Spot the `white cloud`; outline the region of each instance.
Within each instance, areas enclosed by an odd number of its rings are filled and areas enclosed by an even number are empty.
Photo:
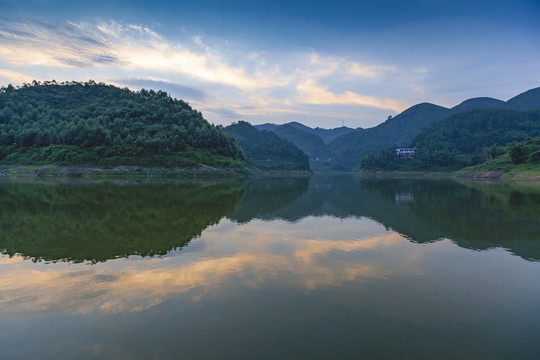
[[[146,26],[120,23],[113,21],[94,23],[46,23],[34,21],[22,22],[8,21],[0,26],[0,60],[10,64],[13,74],[4,73],[4,78],[28,81],[27,77],[15,76],[17,71],[21,74],[33,68],[40,78],[93,79],[100,81],[112,81],[118,83],[118,79],[160,79],[162,83],[183,84],[190,88],[196,88],[205,94],[205,99],[195,103],[198,109],[224,115],[224,109],[229,109],[228,116],[214,119],[223,124],[234,114],[254,120],[258,117],[290,114],[290,121],[310,115],[345,118],[365,119],[370,107],[380,109],[403,110],[407,105],[397,100],[359,94],[356,89],[361,88],[374,94],[373,89],[382,89],[390,82],[395,83],[396,79],[403,80],[405,71],[389,64],[366,63],[348,57],[332,56],[311,50],[274,53],[259,49],[243,49],[241,45],[223,47],[224,42],[213,39],[205,39],[202,35],[182,34],[180,38],[168,39]],[[412,71],[407,74],[407,81],[400,81],[401,87],[417,83],[416,78],[426,76]],[[365,107],[362,111],[347,109],[323,108],[319,105],[344,105]],[[341,93],[334,93],[328,89],[346,89]]]
[[[304,103],[323,105],[333,104],[352,105],[356,105],[372,107],[383,109],[390,109],[399,112],[403,111],[408,105],[398,100],[388,99],[381,99],[352,92],[353,91],[346,91],[340,94],[336,94],[324,88],[317,85],[311,78],[296,86],[299,93],[298,101]]]
[[[94,312],[115,313],[122,311],[140,311],[157,305],[173,297],[187,293],[195,302],[207,295],[219,293],[233,281],[255,288],[269,281],[279,280],[285,287],[309,291],[319,288],[336,286],[352,280],[363,281],[390,278],[393,274],[414,273],[418,271],[416,264],[400,262],[388,267],[377,261],[358,263],[357,257],[344,258],[337,263],[327,261],[333,252],[359,253],[394,247],[405,241],[400,234],[384,232],[357,238],[349,235],[358,231],[358,223],[329,219],[323,224],[319,218],[315,225],[312,217],[301,220],[312,223],[312,227],[286,231],[286,238],[281,228],[256,220],[239,228],[224,220],[221,227],[207,229],[198,241],[203,242],[202,250],[190,256],[134,260],[120,259],[91,267],[81,264],[75,264],[52,271],[46,266],[33,266],[22,261],[20,257],[8,260],[0,258],[0,264],[9,265],[0,279],[0,313],[59,312],[85,314]],[[283,247],[289,248],[289,252],[275,251]]]
[[[68,23],[63,25],[35,22],[23,23],[11,22],[6,26],[0,27],[0,58],[13,65],[24,66],[73,67],[77,68],[110,65],[122,65],[134,70],[160,71],[175,74],[182,74],[201,81],[219,83],[243,89],[251,90],[260,88],[286,85],[288,81],[271,69],[268,73],[263,69],[257,69],[251,74],[244,69],[227,64],[227,60],[216,51],[206,46],[199,36],[192,39],[204,48],[203,52],[193,51],[178,43],[166,41],[147,27],[129,24],[123,25],[115,22],[101,23],[96,26],[87,23],[77,24]]]
[[[3,78],[7,80],[11,83],[18,83],[16,84],[25,83],[30,83],[34,80],[39,80],[35,77],[32,77],[32,76],[13,71],[0,69],[0,78]]]

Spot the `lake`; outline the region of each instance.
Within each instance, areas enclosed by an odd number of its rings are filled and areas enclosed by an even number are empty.
[[[474,184],[440,180],[384,180],[329,176],[307,178],[259,179],[230,183],[96,183],[80,181],[56,182],[0,182],[0,358],[11,359],[146,359],[175,358],[198,359],[351,359],[355,358],[434,359],[539,359],[540,351],[540,183]]]

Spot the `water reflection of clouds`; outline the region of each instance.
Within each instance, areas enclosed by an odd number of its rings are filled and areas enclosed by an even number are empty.
[[[0,312],[57,312],[76,313],[138,311],[157,305],[170,298],[183,294],[193,301],[201,300],[205,295],[222,296],[239,287],[261,287],[268,281],[299,290],[311,290],[323,287],[338,286],[348,281],[374,280],[388,278],[394,273],[413,272],[418,271],[413,264],[389,261],[358,256],[365,251],[375,251],[385,249],[385,255],[392,246],[399,248],[408,243],[398,234],[386,231],[382,226],[370,220],[364,219],[307,218],[298,224],[256,221],[232,227],[228,220],[223,220],[220,225],[207,229],[196,242],[202,241],[206,244],[197,251],[170,257],[146,259],[120,259],[91,266],[80,264],[35,264],[18,258],[0,258]]]

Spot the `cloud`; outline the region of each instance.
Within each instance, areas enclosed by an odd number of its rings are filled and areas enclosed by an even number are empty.
[[[393,73],[397,71],[396,67],[389,65],[367,65],[361,64],[357,62],[352,62],[348,64],[348,73],[352,75],[357,76],[371,78],[380,78],[386,75]]]
[[[241,115],[234,111],[229,108],[220,107],[218,108],[210,108],[206,110],[208,111],[217,114],[221,115],[223,117],[228,119],[237,120],[241,118]]]
[[[82,29],[70,23],[57,24],[38,21],[19,22],[7,20],[3,20],[0,24],[0,57],[6,62],[16,65],[41,65],[63,67],[88,67],[96,65],[116,63],[121,60],[111,51],[111,45],[103,38],[94,33],[82,31]]]
[[[112,82],[122,86],[133,87],[139,89],[145,88],[146,89],[150,89],[166,91],[170,95],[177,98],[185,100],[204,100],[206,96],[205,92],[195,88],[161,80],[141,79],[119,79]]]
[[[200,110],[210,113],[210,121],[225,124],[230,120],[244,119],[257,122],[262,118],[279,116],[288,121],[312,118],[352,118],[364,122],[367,113],[390,109],[399,112],[408,105],[393,99],[364,95],[355,91],[360,85],[365,89],[381,91],[389,81],[403,80],[404,71],[392,65],[368,63],[341,56],[333,56],[310,49],[276,53],[254,48],[244,49],[241,44],[222,46],[224,41],[186,33],[170,40],[146,26],[112,21],[68,23],[5,20],[0,25],[0,59],[9,64],[12,71],[23,74],[30,69],[42,79],[50,78],[72,80],[90,78],[130,87],[164,90],[175,97],[186,99]],[[410,81],[400,81],[399,84],[417,84],[416,78],[421,76],[409,71]],[[29,78],[6,74],[2,77],[28,82]],[[340,94],[328,89],[345,89]],[[357,110],[359,106],[364,107],[361,112]]]
[[[256,288],[268,282],[278,281],[282,286],[298,290],[312,290],[323,287],[338,286],[353,279],[359,281],[390,278],[394,273],[417,272],[416,265],[400,263],[390,266],[376,260],[358,263],[358,257],[362,252],[394,247],[405,241],[399,234],[383,232],[373,236],[355,238],[350,235],[358,232],[358,224],[354,221],[342,223],[335,219],[319,219],[307,218],[301,221],[308,222],[311,227],[285,231],[279,226],[268,226],[266,222],[257,220],[239,227],[225,220],[219,229],[213,228],[207,229],[199,240],[205,243],[201,251],[187,256],[179,256],[125,260],[121,259],[90,267],[80,264],[51,270],[48,264],[32,264],[17,257],[7,260],[0,259],[0,264],[9,265],[0,279],[0,307],[3,312],[57,312],[85,314],[94,312],[115,313],[122,311],[140,311],[158,305],[173,297],[183,294],[197,302],[204,296],[221,292],[233,282]],[[335,251],[345,253],[358,253],[354,256],[340,257],[336,260],[332,255]]]
[[[184,75],[199,81],[218,83],[246,90],[286,85],[289,80],[274,67],[261,66],[265,61],[252,62],[253,69],[249,71],[241,66],[230,65],[229,60],[216,49],[205,44],[200,36],[194,37],[192,43],[198,46],[197,52],[178,42],[167,41],[147,27],[130,24],[125,25],[112,21],[98,24],[82,23],[78,24],[68,23],[61,24],[35,21],[21,22],[6,20],[0,26],[0,57],[11,64],[33,66],[38,65],[82,68],[109,65],[121,65],[132,70],[157,71]]]
[[[387,76],[398,71],[395,66],[384,64],[363,64],[356,61],[351,61],[343,57],[323,56],[313,51],[309,56],[309,67],[305,68],[304,75],[311,79],[318,79],[327,76],[337,74],[349,79],[350,76],[376,80],[382,79]]]
[[[401,112],[408,107],[408,105],[397,100],[387,99],[381,99],[374,97],[355,93],[350,90],[340,94],[336,94],[324,88],[317,85],[311,78],[296,86],[299,94],[298,102],[321,105],[335,104],[348,105],[356,105],[379,108],[382,109],[390,109],[397,112]]]
[[[9,70],[0,69],[0,78],[3,78],[13,83],[30,83],[34,80],[38,80],[38,79],[29,75],[24,74],[17,72]]]

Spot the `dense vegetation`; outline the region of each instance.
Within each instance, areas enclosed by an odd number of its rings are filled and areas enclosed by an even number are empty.
[[[274,132],[279,136],[290,141],[296,145],[308,155],[310,159],[314,159],[322,157],[331,157],[331,153],[322,139],[318,136],[308,132],[303,131],[289,124],[285,124],[276,128]]]
[[[409,143],[413,137],[431,124],[440,121],[451,114],[451,110],[446,108],[431,104],[423,103],[414,106],[406,110],[402,113],[386,121],[375,127],[357,131],[337,138],[329,144],[330,148],[335,153],[335,160],[343,163],[346,167],[351,168],[355,167],[363,156],[374,153],[394,145],[403,146]]]
[[[504,153],[507,149],[503,149],[508,143],[525,141],[529,137],[540,136],[540,111],[522,111],[499,109],[492,109],[488,110],[476,110],[464,113],[459,113],[433,125],[416,136],[411,142],[410,146],[417,148],[414,159],[406,159],[396,156],[395,150],[396,146],[382,150],[378,155],[369,155],[362,158],[361,167],[365,169],[408,170],[454,170],[479,163],[490,157]],[[533,145],[515,145],[512,153],[522,153],[522,161],[537,158],[538,154],[532,155],[527,151]]]
[[[344,126],[336,128],[330,129],[326,129],[318,127],[312,128],[298,122],[293,121],[282,125],[271,124],[255,125],[260,130],[264,129],[278,133],[279,129],[284,126],[289,126],[306,133],[312,134],[317,136],[321,138],[324,143],[328,144],[334,139],[338,137],[355,131],[355,129],[349,128]]]
[[[464,101],[451,109],[427,103],[418,104],[406,110],[400,114],[375,127],[366,129],[360,129],[334,139],[328,146],[333,153],[333,162],[340,162],[347,168],[354,168],[365,155],[376,154],[380,151],[394,146],[403,147],[410,145],[414,137],[431,125],[455,115],[473,110],[499,110],[503,109],[510,110],[540,110],[540,87],[524,92],[505,102],[500,100],[484,97],[473,98]],[[436,158],[445,154],[435,154]]]
[[[132,255],[150,256],[163,255],[176,248],[182,247],[208,227],[217,223],[225,216],[230,216],[237,207],[242,195],[242,188],[236,184],[221,184],[202,187],[194,184],[168,185],[121,185],[102,184],[96,185],[24,184],[2,183],[0,187],[0,252],[11,256],[19,254],[34,260],[85,262],[99,262]]]
[[[530,138],[523,142],[518,142],[514,141],[506,145],[506,150],[513,164],[520,164],[524,163],[535,164],[540,164],[540,137],[536,137],[534,138]],[[489,155],[493,158],[500,153],[496,147],[491,147],[487,149]]]
[[[193,109],[184,101],[171,98],[167,93],[143,90],[136,92],[91,81],[84,83],[71,82],[67,83],[46,82],[42,84],[35,81],[20,88],[10,86],[0,89],[0,159],[1,163],[22,164],[71,164],[108,166],[116,165],[175,166],[190,166],[199,163],[228,166],[236,166],[242,159],[242,152],[233,139],[205,120],[200,112]]]
[[[260,131],[250,124],[244,121],[240,121],[222,129],[224,131],[234,137],[244,152],[245,160],[250,164],[264,170],[310,170],[308,156],[299,148],[291,142],[278,136],[272,132],[264,130]]]
[[[289,140],[305,152],[309,158],[311,168],[316,171],[325,171],[346,170],[340,162],[333,161],[334,154],[329,148],[328,143],[332,140],[342,135],[356,131],[354,129],[343,127],[333,129],[311,128],[295,121],[281,125],[271,124],[254,125],[258,129],[271,131],[283,138]]]
[[[224,216],[235,222],[248,222],[254,219],[278,219],[293,222],[309,217],[331,216],[336,218],[361,217],[369,218],[415,242],[432,242],[441,239],[450,239],[459,246],[474,249],[502,247],[526,259],[540,260],[540,190],[538,186],[509,183],[504,186],[491,184],[477,185],[465,185],[451,181],[362,179],[350,176],[324,176],[307,178],[285,178],[255,179],[247,182],[200,186],[193,184],[85,185],[30,183],[0,183],[0,251],[11,256],[17,254],[37,260],[78,262],[82,261],[97,262],[133,255],[149,256],[160,255],[184,246],[210,226],[219,223]]]

